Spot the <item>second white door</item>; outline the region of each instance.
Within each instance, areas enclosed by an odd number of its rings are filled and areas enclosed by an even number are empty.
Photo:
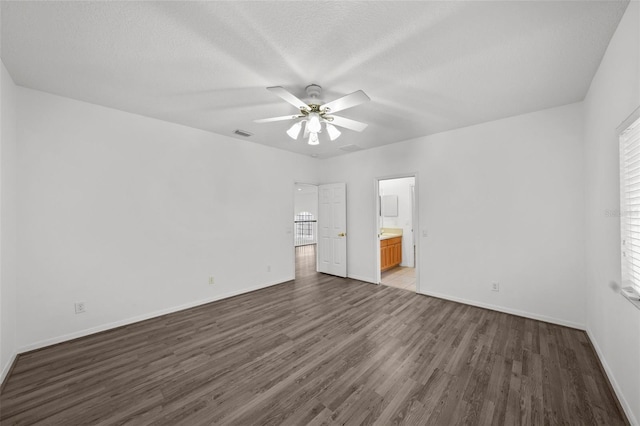
[[[318,226],[319,230],[317,271],[342,277],[347,277],[346,256],[346,183],[319,185],[319,204]]]

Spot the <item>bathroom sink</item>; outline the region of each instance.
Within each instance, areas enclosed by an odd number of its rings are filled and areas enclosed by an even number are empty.
[[[402,234],[396,233],[383,233],[381,234],[380,235],[380,239],[383,240],[391,238],[400,237],[402,236]]]
[[[402,228],[381,228],[379,236],[380,240],[385,240],[390,238],[401,237],[402,237],[403,233],[403,232]]]

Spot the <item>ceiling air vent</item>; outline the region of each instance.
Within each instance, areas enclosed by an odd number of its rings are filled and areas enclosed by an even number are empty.
[[[236,129],[234,132],[234,134],[239,135],[244,137],[248,137],[252,136],[252,133],[249,132],[244,130]]]
[[[344,151],[351,152],[358,151],[362,149],[360,146],[353,144],[349,144],[340,147],[338,148]]]

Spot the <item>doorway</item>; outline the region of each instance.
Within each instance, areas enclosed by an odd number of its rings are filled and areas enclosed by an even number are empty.
[[[318,216],[318,186],[312,184],[294,183],[294,238],[295,260],[295,277],[300,278],[311,274],[315,274],[317,262]]]
[[[416,175],[407,175],[399,177],[377,179],[377,226],[379,261],[378,280],[380,284],[414,292],[418,292],[418,284],[416,262],[417,258],[416,254],[417,250],[414,230],[417,230],[416,193]]]

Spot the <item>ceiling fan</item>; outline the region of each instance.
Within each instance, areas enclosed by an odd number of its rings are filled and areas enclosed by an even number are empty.
[[[359,105],[371,99],[361,90],[357,91],[325,104],[321,104],[320,97],[322,89],[319,85],[313,84],[306,87],[306,92],[310,99],[309,103],[304,102],[280,86],[268,87],[267,89],[298,109],[300,114],[255,120],[256,123],[262,123],[291,120],[297,120],[286,132],[290,137],[297,140],[304,124],[304,138],[308,138],[308,144],[313,145],[319,145],[318,134],[322,132],[323,124],[331,140],[337,139],[342,133],[335,126],[361,132],[366,128],[368,124],[334,115],[334,113]]]

